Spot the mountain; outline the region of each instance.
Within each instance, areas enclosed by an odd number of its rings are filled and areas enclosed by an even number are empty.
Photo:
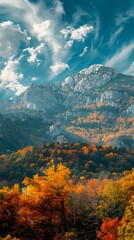
[[[11,147],[10,143],[13,137],[11,133],[13,128],[14,135],[19,136],[20,142],[15,140],[17,144],[15,149],[23,147],[27,145],[32,145],[43,144],[47,142],[58,141],[62,142],[71,141],[84,141],[92,143],[104,145],[104,144],[129,147],[134,148],[134,77],[121,74],[114,69],[97,64],[85,69],[84,69],[77,74],[69,77],[60,83],[53,83],[41,85],[31,84],[21,95],[9,100],[1,110],[0,124],[1,142],[6,141],[8,136],[8,149],[14,149],[14,146]],[[6,119],[3,126],[2,118]]]
[[[123,107],[125,103],[127,103],[131,96],[133,97],[134,83],[134,78],[130,76],[126,76],[117,72],[116,70],[100,65],[94,65],[90,67],[81,71],[77,74],[75,76],[66,78],[62,84],[62,88],[67,94],[66,103],[68,106],[71,105],[80,106],[100,103],[109,105],[110,106],[119,107],[119,106]]]

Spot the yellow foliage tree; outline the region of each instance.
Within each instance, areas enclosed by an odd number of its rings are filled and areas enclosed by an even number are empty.
[[[125,213],[122,220],[123,220],[123,226],[122,226],[118,228],[118,232],[119,240],[134,240],[134,197],[133,197],[130,203],[126,208]]]
[[[11,235],[7,235],[5,238],[1,238],[0,236],[0,240],[19,240],[19,238],[13,237],[13,239]]]

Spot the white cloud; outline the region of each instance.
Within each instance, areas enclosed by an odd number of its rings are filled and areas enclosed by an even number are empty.
[[[29,52],[30,55],[27,59],[28,62],[31,63],[37,63],[37,65],[41,62],[38,58],[38,54],[42,54],[43,53],[45,48],[45,44],[43,43],[42,43],[37,47],[35,48],[31,47],[30,49],[30,47],[23,50],[23,52]]]
[[[89,24],[84,24],[86,25],[81,26],[77,29],[74,29],[71,33],[71,38],[72,40],[76,40],[84,42],[85,38],[86,36],[87,38],[88,33],[92,32],[93,28],[94,27],[87,25]]]
[[[27,41],[27,35],[25,31],[24,33],[21,29],[19,24],[15,25],[14,23],[10,21],[8,21],[0,23],[0,56],[4,58],[7,58],[12,56],[16,54],[22,41]]]
[[[132,7],[125,12],[120,12],[117,16],[115,20],[116,25],[118,26],[123,24],[129,20],[129,19],[134,18],[134,10],[133,12],[134,6],[130,6]]]
[[[132,62],[128,69],[125,70],[124,73],[125,74],[129,75],[134,76],[134,62]]]
[[[65,48],[71,48],[74,42],[73,40],[70,40],[65,43]]]
[[[134,42],[130,43],[129,45],[125,46],[123,46],[121,50],[116,53],[110,58],[106,60],[105,65],[109,67],[116,67],[118,65],[122,65],[126,62],[124,61],[127,61],[129,57],[132,53],[132,52],[134,49]]]
[[[96,13],[95,20],[95,35],[94,40],[96,41],[100,40],[100,35],[101,23],[100,16],[97,14]]]
[[[79,57],[83,57],[87,52],[88,51],[88,47],[86,46],[85,46],[82,52],[79,56]]]
[[[69,65],[62,62],[57,62],[55,65],[51,66],[50,67],[51,71],[52,71],[54,76],[56,76],[60,73],[69,68]]]
[[[8,24],[3,27],[8,29],[4,34],[0,30],[0,44],[1,42],[0,51],[1,56],[7,57],[7,63],[1,72],[0,78],[1,82],[1,86],[9,86],[13,89],[17,88],[19,90],[22,86],[20,82],[22,74],[18,72],[18,68],[19,64],[15,63],[16,60],[11,60],[11,56],[17,57],[19,62],[24,56],[28,56],[27,59],[29,63],[36,63],[38,67],[42,61],[38,58],[40,54],[46,57],[41,58],[46,60],[45,64],[44,62],[44,71],[47,75],[47,71],[50,65],[52,66],[50,68],[54,76],[69,67],[65,63],[70,56],[69,51],[64,49],[65,40],[63,41],[59,32],[63,25],[62,24],[61,18],[65,13],[64,6],[61,0],[57,0],[51,1],[51,3],[48,7],[48,1],[39,1],[35,4],[28,0],[0,0],[0,14],[4,13],[7,18],[12,20],[12,22],[8,22]],[[19,52],[18,50],[22,41],[28,42],[30,44],[25,47],[24,52],[21,48]],[[26,29],[27,32],[23,31],[20,27],[21,26]],[[45,69],[45,66],[48,66],[48,68]],[[20,24],[15,25],[16,22]],[[21,50],[24,53],[20,53]],[[22,58],[19,60],[19,56]],[[9,77],[9,80],[6,78]],[[28,55],[25,54],[28,53]]]
[[[16,73],[16,71],[18,67],[19,62],[16,60],[12,60],[12,57],[7,63],[5,67],[1,72],[1,73],[0,77],[2,81],[6,82],[8,81],[12,81],[21,80],[23,78],[23,74],[19,73]]]
[[[110,40],[108,44],[111,45],[112,45],[121,33],[124,29],[122,26],[116,30],[111,36]]]
[[[32,76],[31,81],[36,81],[40,79],[37,77],[33,77]]]
[[[63,3],[58,0],[56,0],[55,3],[55,12],[62,15],[63,14],[65,14],[64,7],[63,8]]]
[[[38,23],[34,23],[33,26],[33,32],[36,37],[37,35],[38,40],[40,41],[44,41],[49,47],[52,52],[54,62],[55,60],[56,62],[58,58],[59,60],[59,55],[62,55],[61,52],[62,47],[60,43],[57,41],[55,36],[56,36],[53,30],[53,25],[51,21],[52,20],[47,20],[42,22],[37,24]]]
[[[17,93],[15,94],[18,95],[22,93],[22,92],[26,90],[26,87],[22,85],[19,81],[23,79],[23,74],[18,72],[17,72],[19,64],[19,61],[17,60],[13,60],[15,59],[10,58],[6,64],[3,70],[1,70],[0,77],[0,89],[3,88],[8,88]]]
[[[38,9],[35,5],[31,3],[27,0],[4,0],[0,0],[0,10],[1,12],[4,7],[4,13],[7,13],[15,19],[20,20],[26,23],[27,23],[27,27],[30,27],[33,23],[34,22],[38,21],[38,19],[37,15]],[[40,3],[39,5],[41,5]]]
[[[61,18],[65,12],[64,8],[63,1],[57,0],[52,1],[48,8],[47,1],[37,1],[35,4],[28,0],[0,0],[0,13],[6,13],[12,21],[17,22],[21,24],[25,27],[27,31],[29,36],[26,36],[26,40],[33,44],[24,49],[23,53],[27,51],[30,56],[26,59],[31,63],[35,63],[38,65],[40,64],[39,53],[45,55],[46,63],[43,65],[49,65],[51,70],[54,75],[56,75],[60,73],[69,67],[67,63],[69,58],[70,59],[72,55],[69,49],[73,45],[74,41],[84,42],[88,34],[93,31],[93,27],[87,24],[83,25],[78,28],[76,28],[69,26],[68,28],[67,39],[62,37],[59,30],[63,28],[63,23],[61,20]],[[83,16],[88,15],[85,11],[80,10],[78,16],[76,13],[73,17],[73,21],[79,19]],[[42,45],[41,51],[35,47],[35,43],[41,46],[41,44],[45,44],[45,51]],[[15,51],[12,51],[8,57],[14,56],[18,53],[16,49]],[[19,47],[18,42],[17,42],[16,46]],[[9,40],[10,33],[7,38]],[[66,43],[66,49],[64,48]],[[22,33],[24,32],[20,29]],[[19,43],[23,40],[21,39]],[[11,46],[12,50],[14,48]],[[67,28],[64,30],[67,31]]]
[[[76,7],[76,11],[73,15],[73,21],[74,25],[78,24],[81,20],[82,17],[85,16],[89,16],[89,13],[86,11],[82,9],[78,6]]]
[[[1,6],[5,6],[9,7],[12,6],[10,7],[20,8],[20,1],[16,0],[9,0],[11,1],[7,0],[2,1],[4,0],[0,0],[0,4]]]
[[[39,41],[40,41],[44,40],[47,36],[47,33],[50,28],[51,22],[51,20],[48,20],[44,21],[40,23],[33,23],[33,30],[36,35],[37,33],[37,37]]]
[[[33,4],[31,3],[27,0],[4,0],[0,0],[0,11],[1,13],[3,7],[4,7],[4,11],[6,14],[6,9],[8,14],[12,17],[12,19],[23,22],[31,36],[32,37],[37,38],[38,41],[46,43],[46,45],[48,48],[49,56],[49,60],[52,60],[53,63],[60,61],[63,61],[63,58],[65,58],[67,53],[61,51],[63,48],[63,43],[59,36],[59,31],[58,31],[61,27],[61,17],[64,13],[64,9],[63,4],[60,0],[56,0],[52,2],[52,5],[48,8],[46,1],[39,1],[39,3]]]
[[[93,31],[93,26],[91,26],[87,24],[86,24],[82,26],[81,26],[78,28],[76,28],[69,26],[61,30],[60,33],[64,36],[65,40],[66,38],[70,38],[69,39],[66,43],[65,47],[68,48],[66,47],[70,47],[72,46],[74,41],[84,42],[86,37],[87,37],[87,35]]]

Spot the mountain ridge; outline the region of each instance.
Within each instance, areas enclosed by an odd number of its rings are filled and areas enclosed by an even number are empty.
[[[76,141],[80,140],[81,141],[92,142],[96,144],[110,144],[119,145],[121,140],[121,146],[125,145],[122,141],[128,141],[131,147],[134,147],[134,87],[134,77],[121,74],[114,69],[98,64],[82,70],[75,75],[67,78],[62,82],[58,82],[46,84],[40,84],[38,85],[33,83],[21,94],[15,98],[10,100],[3,111],[1,111],[5,118],[8,118],[12,123],[16,121],[21,132],[26,131],[23,123],[27,124],[28,120],[33,118],[33,122],[37,121],[36,128],[33,124],[33,129],[31,129],[31,133],[36,139],[38,130],[43,132],[39,134],[42,141],[38,142],[43,143],[55,141]],[[40,128],[40,120],[44,125],[44,133],[42,127]],[[51,132],[52,129],[58,133],[57,135]],[[30,145],[35,143],[33,141],[29,140]],[[108,139],[110,135],[114,135],[109,140]],[[61,128],[66,130],[62,132]],[[24,138],[23,133],[21,138]],[[45,134],[47,137],[43,138]],[[23,126],[21,130],[21,125]]]

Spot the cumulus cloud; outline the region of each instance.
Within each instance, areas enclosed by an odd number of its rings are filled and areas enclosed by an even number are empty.
[[[17,25],[10,21],[8,21],[0,23],[0,56],[4,58],[8,58],[16,54],[22,41],[28,41],[26,32],[23,32],[21,29],[20,25],[18,23]]]
[[[74,41],[84,42],[86,37],[87,37],[87,35],[93,31],[93,26],[91,26],[87,24],[84,25],[79,27],[80,28],[75,28],[71,26],[68,26],[60,31],[60,32],[64,37],[65,39],[69,38],[69,39],[66,43],[65,47],[68,48],[66,47],[71,47],[73,45]]]
[[[18,95],[22,93],[22,92],[26,90],[26,87],[22,85],[19,81],[23,79],[23,74],[16,71],[18,71],[19,61],[17,60],[12,59],[14,58],[10,58],[3,69],[2,70],[0,74],[0,89],[8,88],[17,93],[15,94]]]
[[[60,73],[69,68],[69,65],[62,62],[57,62],[55,65],[51,66],[50,67],[51,70],[54,76],[56,76]]]
[[[33,77],[32,76],[31,81],[36,81],[40,79],[37,77]]]
[[[37,37],[39,40],[40,41],[44,40],[47,36],[47,33],[50,28],[51,22],[51,20],[48,20],[44,21],[40,23],[33,23],[33,31],[36,35],[37,33]]]
[[[84,25],[79,27],[79,28],[71,30],[71,38],[72,40],[76,40],[84,42],[85,38],[86,36],[87,38],[88,33],[92,32],[93,28],[93,27],[87,24]]]
[[[83,57],[87,52],[88,51],[88,47],[86,46],[85,46],[82,52],[79,56],[79,57]]]
[[[106,60],[105,65],[109,67],[116,67],[118,63],[118,67],[119,66],[125,63],[126,60],[126,63],[128,59],[134,49],[134,42],[131,42],[129,45],[125,46],[124,46],[116,53],[110,58]]]
[[[66,58],[66,53],[62,51],[64,44],[63,43],[59,36],[59,32],[58,31],[61,27],[61,16],[65,13],[64,10],[63,4],[60,0],[56,0],[52,2],[51,6],[48,7],[45,1],[39,1],[39,2],[35,4],[31,3],[27,0],[9,0],[11,1],[5,0],[3,3],[3,0],[0,0],[0,12],[4,6],[4,11],[6,14],[6,9],[8,14],[12,17],[12,19],[23,22],[27,30],[31,35],[32,38],[36,38],[39,42],[43,42],[46,43],[46,47],[48,48],[49,56],[49,60],[53,62],[54,65],[54,63],[59,61],[63,61],[63,58]]]
[[[44,66],[44,72],[49,78],[47,70],[50,66],[53,76],[56,76],[63,71],[69,67],[67,63],[72,56],[71,47],[75,41],[84,42],[87,36],[93,29],[93,27],[87,24],[84,25],[77,28],[69,26],[67,28],[63,29],[65,25],[61,19],[65,13],[63,1],[57,0],[51,1],[48,7],[48,1],[36,1],[36,3],[32,3],[32,1],[26,0],[0,0],[0,13],[7,14],[8,18],[12,20],[12,27],[16,28],[16,33],[15,31],[16,36],[15,41],[12,35],[15,30],[9,29],[8,34],[2,34],[3,38],[1,42],[7,41],[4,46],[9,46],[10,50],[5,53],[0,50],[2,56],[9,58],[13,56],[18,58],[18,49],[22,41],[28,41],[33,45],[28,45],[27,47],[22,44],[20,50],[27,55],[27,61],[38,66],[40,63],[40,55],[44,55],[45,57],[41,58],[46,60]],[[79,9],[79,17],[76,13],[71,20],[76,21],[82,17],[87,15],[87,13]],[[27,36],[26,32],[22,30],[20,26],[23,26],[26,30],[29,36]],[[63,36],[61,36],[60,31],[62,29]],[[18,25],[14,24],[18,21]],[[22,47],[26,48],[23,51]],[[48,66],[45,70],[45,66]],[[18,73],[15,70],[14,73]],[[40,67],[44,65],[42,64]]]
[[[39,65],[41,61],[41,60],[38,59],[38,55],[41,54],[43,53],[41,52],[43,52],[45,48],[45,44],[43,43],[42,43],[37,47],[35,48],[31,47],[30,49],[30,47],[23,50],[23,52],[28,52],[30,55],[27,59],[28,62],[31,63],[37,63],[37,65]]]

